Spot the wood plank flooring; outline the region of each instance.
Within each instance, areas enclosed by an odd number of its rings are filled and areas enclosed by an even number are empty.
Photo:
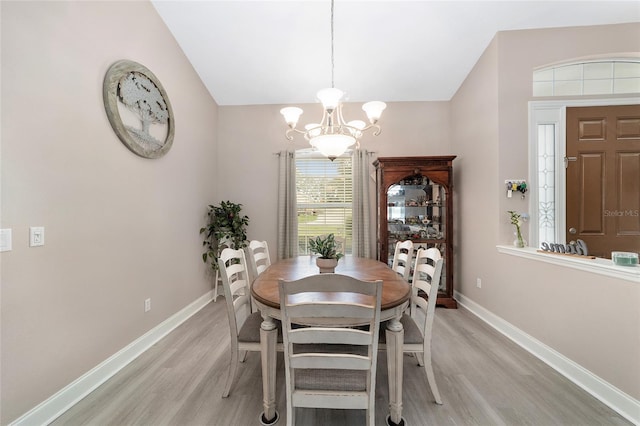
[[[440,407],[433,402],[424,371],[411,356],[405,355],[403,402],[403,414],[409,426],[443,425],[539,425],[627,425],[631,423],[479,320],[465,309],[449,310],[439,308],[436,312],[433,342],[435,375],[444,404]],[[245,362],[239,366],[239,374],[228,398],[221,398],[229,360],[229,341],[225,302],[222,298],[211,303],[52,423],[56,426],[94,425],[105,426],[151,425],[186,426],[244,426],[259,425],[258,418],[262,410],[260,353],[249,353]],[[364,411],[297,409],[298,424],[306,426],[348,426],[365,424]],[[376,425],[384,425],[388,413],[388,391],[385,353],[380,351],[376,395]],[[278,353],[277,400],[281,426],[286,425],[283,359]]]

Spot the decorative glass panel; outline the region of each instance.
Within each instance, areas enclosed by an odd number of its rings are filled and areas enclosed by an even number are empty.
[[[640,93],[640,78],[627,78],[623,79],[614,79],[614,93],[618,94],[627,93]]]
[[[582,95],[582,81],[558,81],[556,80],[554,84],[554,96],[561,96]]]
[[[534,82],[533,87],[533,96],[539,96],[537,97],[548,96],[553,96],[553,84],[552,80],[547,82]]]
[[[536,82],[553,81],[553,69],[542,69],[544,70],[540,70],[534,71],[533,76],[533,81]]]
[[[614,65],[614,76],[616,79],[621,78],[635,78],[640,77],[640,62],[616,62]]]
[[[597,62],[595,63],[588,63],[584,64],[584,79],[608,79],[610,80],[613,76],[613,63],[607,63]]]
[[[605,79],[597,80],[584,80],[583,94],[586,95],[608,94],[612,93],[612,88],[613,80],[609,79]]]
[[[538,195],[538,215],[539,221],[538,228],[538,232],[539,241],[555,241],[555,160],[556,126],[553,124],[539,124],[538,129],[538,186],[539,190]]]
[[[573,65],[563,66],[555,68],[554,77],[555,81],[566,80],[582,80],[582,64]]]

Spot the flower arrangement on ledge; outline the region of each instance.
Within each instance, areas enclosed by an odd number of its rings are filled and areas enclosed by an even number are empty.
[[[515,230],[516,239],[514,242],[514,246],[522,248],[526,246],[527,242],[523,239],[520,226],[523,219],[522,215],[514,211],[507,211],[510,215],[511,224],[515,225],[516,231]]]

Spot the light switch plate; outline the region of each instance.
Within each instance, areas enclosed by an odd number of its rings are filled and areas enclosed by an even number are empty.
[[[0,252],[9,251],[13,250],[12,249],[12,231],[9,227],[8,229],[0,229]]]
[[[44,244],[44,227],[30,227],[30,247],[43,246]]]

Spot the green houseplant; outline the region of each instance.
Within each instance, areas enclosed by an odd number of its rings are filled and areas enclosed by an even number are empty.
[[[338,252],[334,234],[331,233],[325,236],[318,236],[315,238],[309,238],[309,247],[310,251],[319,255],[320,256],[316,259],[316,263],[320,270],[320,273],[333,273],[337,264],[339,259],[344,256],[343,253]]]
[[[515,226],[516,230],[514,233],[516,237],[513,244],[517,247],[522,248],[526,246],[527,242],[523,238],[520,227],[521,223],[522,216],[518,213],[514,211],[507,211],[510,215],[510,219],[511,223]]]
[[[209,264],[214,271],[218,271],[218,257],[222,250],[226,247],[237,249],[246,247],[247,236],[246,231],[249,221],[248,216],[241,214],[242,204],[238,204],[227,201],[223,201],[218,205],[208,205],[208,220],[206,226],[200,229],[200,234],[203,235],[203,244],[205,251],[202,255],[203,261]]]

